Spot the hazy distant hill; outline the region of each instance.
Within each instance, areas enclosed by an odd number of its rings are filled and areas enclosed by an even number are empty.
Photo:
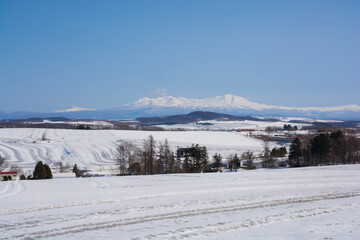
[[[240,121],[247,120],[254,120],[259,121],[260,119],[255,118],[248,116],[243,117],[241,116],[237,116],[226,114],[212,112],[196,111],[185,115],[178,115],[158,117],[142,117],[135,119],[138,121],[144,124],[183,124],[196,122],[200,121],[215,120]]]

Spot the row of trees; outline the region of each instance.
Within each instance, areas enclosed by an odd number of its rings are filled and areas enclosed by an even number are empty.
[[[249,170],[251,169],[255,169],[253,162],[255,158],[255,156],[253,152],[252,151],[249,151],[242,153],[240,157],[236,154],[230,155],[228,158],[229,162],[228,165],[230,169],[230,171],[239,169],[241,167],[241,163],[243,160],[243,165],[242,167]]]
[[[196,173],[204,171],[210,171],[208,164],[208,154],[205,146],[193,145],[186,150],[183,160],[175,156],[171,150],[167,140],[163,142],[157,143],[154,139],[152,135],[144,140],[141,147],[139,147],[130,142],[124,141],[116,148],[115,161],[118,175],[125,175],[132,174],[141,175],[179,173]],[[289,165],[293,167],[360,163],[360,140],[353,135],[344,134],[342,131],[337,131],[330,134],[326,133],[322,133],[317,135],[306,135],[295,138],[290,147],[290,151],[288,159]],[[285,147],[273,148],[270,152],[269,142],[265,139],[262,159],[262,167],[267,168],[275,166],[275,159],[283,157],[288,153]],[[240,157],[236,154],[228,156],[228,163],[230,170],[238,169],[243,161],[242,167],[249,169],[253,169],[255,156],[253,152],[249,151],[243,153]],[[48,179],[52,178],[51,168],[40,161],[37,164],[33,173],[33,179]],[[212,166],[218,171],[222,166],[222,156],[216,153],[212,159]],[[61,172],[69,169],[71,165],[58,161],[59,170]],[[8,164],[4,157],[0,156],[0,171],[6,168]],[[82,176],[85,172],[80,170],[75,166],[73,170],[77,176]],[[20,172],[20,170],[11,168],[14,171]]]
[[[284,167],[287,165],[283,163],[276,163],[277,160],[276,159],[285,157],[287,153],[286,147],[282,147],[278,148],[274,147],[270,152],[269,142],[267,138],[264,141],[264,148],[262,157],[262,159],[261,163],[263,168],[271,168],[279,166],[279,164]]]
[[[52,179],[53,177],[52,172],[50,168],[47,164],[43,164],[42,161],[39,161],[36,165],[34,170],[32,178],[31,177],[29,173],[28,179],[48,179]],[[10,166],[10,172],[18,172],[16,173],[20,176],[20,180],[25,180],[26,178],[24,173],[22,169],[18,166],[14,164]],[[3,171],[8,165],[8,163],[5,158],[0,155],[0,171]],[[10,180],[12,179],[7,179]]]
[[[290,147],[289,160],[290,166],[298,167],[307,166],[332,165],[341,164],[351,164],[360,163],[360,140],[352,135],[346,135],[340,130],[330,134],[324,133],[314,136],[304,136],[294,139]]]
[[[132,143],[125,141],[118,146],[116,150],[115,159],[116,168],[119,175],[135,174],[137,175],[141,174],[145,175],[156,174],[181,173],[182,172],[189,173],[200,172],[204,170],[207,165],[208,159],[207,149],[198,145],[192,145],[186,153],[185,158],[183,162],[178,158],[175,157],[169,146],[167,139],[163,142],[161,142],[158,145],[151,134],[148,138],[143,141],[142,147],[138,147]]]

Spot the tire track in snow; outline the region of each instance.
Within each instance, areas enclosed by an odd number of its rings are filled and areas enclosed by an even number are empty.
[[[95,200],[86,201],[72,202],[60,204],[55,204],[38,207],[34,207],[8,210],[3,212],[0,212],[0,216],[5,215],[19,214],[24,213],[44,211],[55,209],[59,209],[72,207],[85,206],[104,204],[124,202],[125,201],[130,201],[150,199],[158,198],[171,197],[188,195],[190,196],[194,194],[203,194],[216,193],[220,194],[224,192],[229,192],[234,190],[238,190],[238,186],[234,188],[225,188],[218,190],[201,190],[193,191],[177,192],[163,193],[151,195],[144,195],[127,197]],[[351,192],[356,196],[360,193],[360,192]],[[336,192],[332,194],[337,194]],[[323,195],[318,195],[321,196]]]
[[[100,180],[99,178],[93,178],[95,179],[91,179],[89,180],[93,182],[93,187],[96,188],[100,188],[104,189],[110,186],[110,185],[109,181]]]
[[[109,154],[104,151],[101,151],[101,147],[104,147],[100,145],[92,144],[91,147],[92,151],[91,152],[94,157],[96,161],[97,162],[101,164],[106,164],[113,163],[113,160],[108,158],[109,156]],[[100,154],[95,150],[98,149],[100,150]]]
[[[75,149],[76,147],[72,144],[67,142],[61,147],[63,147],[63,151],[67,157],[68,157],[75,162],[81,163],[84,167],[85,166],[91,165],[91,161],[84,161],[83,159]]]
[[[0,195],[0,199],[15,195],[26,190],[26,186],[22,183],[21,184],[20,180],[15,180],[17,181],[11,181],[7,182],[9,183],[6,188],[4,192],[3,190],[2,193]]]
[[[19,141],[18,140],[17,145],[18,145],[25,149],[29,149],[28,150],[33,159],[37,161],[43,161],[44,163],[48,163],[50,164],[55,162],[52,160],[50,148],[43,146],[35,146],[34,143],[26,142],[28,144],[24,144],[24,142]],[[45,148],[45,156],[43,153],[43,148]],[[36,154],[35,152],[36,149]]]
[[[257,217],[253,219],[245,219],[240,221],[232,222],[219,222],[215,224],[199,225],[190,227],[186,227],[180,228],[174,231],[170,231],[156,234],[147,235],[142,238],[147,239],[181,239],[202,236],[200,237],[215,235],[227,232],[236,230],[262,226],[270,224],[279,222],[295,220],[301,218],[311,217],[335,212],[339,211],[352,206],[350,203],[346,205],[335,206],[325,207],[321,207],[308,209],[304,209],[285,213],[279,214],[268,215],[264,217]]]
[[[25,162],[21,155],[19,151],[14,148],[4,144],[0,144],[0,146],[4,146],[2,147],[7,148],[9,149],[13,152],[16,159],[20,162]]]
[[[114,158],[107,152],[103,151],[101,151],[101,155],[102,157],[110,162],[113,162]]]
[[[42,160],[43,158],[43,162],[50,164],[53,164],[54,162],[53,158],[52,160],[51,152],[50,148],[46,147],[42,148],[41,147],[37,147],[33,146],[34,150],[35,148],[38,155]],[[45,154],[43,153],[43,149],[45,149]]]
[[[36,239],[56,237],[85,232],[88,231],[93,231],[113,228],[131,225],[135,225],[157,221],[193,217],[201,215],[207,215],[230,212],[241,211],[264,208],[276,207],[294,204],[300,204],[325,200],[331,200],[343,198],[360,197],[360,192],[351,192],[347,193],[337,193],[316,195],[296,198],[279,199],[275,200],[259,202],[247,204],[241,204],[203,208],[184,211],[176,211],[159,214],[146,215],[138,217],[91,223],[74,225],[65,227],[57,227],[53,229],[42,231],[38,231],[31,233],[27,233],[19,235],[15,235],[5,239],[23,238],[30,239]],[[305,215],[298,214],[288,218],[293,219]],[[329,211],[324,211],[321,213],[329,213]],[[308,214],[309,216],[313,216],[313,214]],[[243,223],[238,226],[244,226]]]
[[[91,153],[95,161],[93,164],[101,165],[104,164],[108,164],[108,162],[103,160],[99,154],[100,153],[98,153],[94,150],[92,150]]]
[[[9,139],[2,142],[16,146],[23,149],[24,149],[29,152],[29,153],[31,157],[35,162],[42,161],[45,163],[52,163],[53,161],[51,159],[47,158],[42,154],[42,150],[40,147],[36,146],[35,146],[29,142],[25,141],[25,144],[24,141],[18,140]]]
[[[9,186],[11,183],[12,182],[8,181],[7,180],[6,185],[4,189],[0,191],[0,196],[4,194],[8,191],[9,187]]]
[[[0,152],[1,154],[4,158],[9,160],[11,158],[9,154],[3,149],[0,148]]]

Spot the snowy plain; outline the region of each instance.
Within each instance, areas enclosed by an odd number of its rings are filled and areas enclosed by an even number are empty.
[[[47,180],[0,182],[0,239],[360,239],[360,165],[314,167],[291,169],[262,169],[236,172],[139,176],[84,178],[58,178]]]

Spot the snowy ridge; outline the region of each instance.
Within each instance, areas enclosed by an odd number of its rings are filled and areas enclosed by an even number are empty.
[[[150,98],[146,97],[140,99],[129,105],[130,106],[141,108],[142,107],[166,107],[189,108],[212,108],[235,109],[251,109],[261,111],[261,110],[278,109],[282,110],[311,111],[327,112],[330,111],[360,111],[360,106],[354,104],[350,105],[330,107],[291,107],[271,105],[261,104],[250,101],[242,97],[231,94],[225,94],[227,95],[201,99],[178,97],[178,98],[170,96],[154,98]]]

